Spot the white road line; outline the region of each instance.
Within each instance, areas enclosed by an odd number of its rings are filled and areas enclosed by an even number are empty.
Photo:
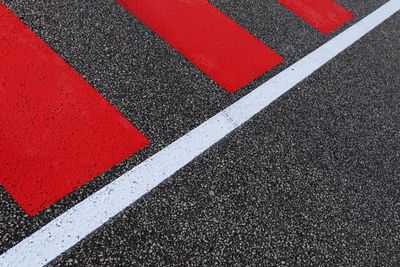
[[[76,244],[89,234],[101,226],[191,161],[248,120],[286,92],[310,75],[392,15],[400,10],[400,0],[391,0],[380,8],[274,77],[232,105],[205,122],[131,170],[55,219],[27,238],[0,256],[0,266],[4,267],[11,266],[21,267],[26,266],[32,267],[45,265],[62,253]]]

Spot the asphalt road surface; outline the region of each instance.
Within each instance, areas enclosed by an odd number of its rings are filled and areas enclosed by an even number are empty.
[[[51,262],[49,266],[371,266],[400,266],[400,12],[391,17],[259,113],[95,231]],[[27,215],[4,189],[0,187],[0,253],[4,253],[51,221],[216,114],[250,93],[256,88],[383,5],[388,1],[359,1],[343,0],[338,2],[356,15],[354,19],[330,35],[325,36],[273,0],[209,1],[283,57],[286,61],[233,94],[229,94],[113,0],[81,1],[2,0],[4,4],[60,55],[150,140],[150,145],[33,217]]]

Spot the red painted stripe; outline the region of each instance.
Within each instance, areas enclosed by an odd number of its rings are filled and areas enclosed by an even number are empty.
[[[279,3],[300,17],[304,20],[309,24],[318,30],[322,33],[326,35],[330,33],[335,31],[354,17],[353,13],[352,13],[340,5],[334,0],[278,0]]]
[[[65,62],[2,4],[0,4],[0,182],[16,201],[31,216],[40,211],[129,156],[148,144],[148,140]]]
[[[233,93],[262,74],[284,61],[280,56],[225,15],[205,0],[191,0],[187,1],[177,0],[117,0],[120,4],[194,64],[212,79],[229,92]]]

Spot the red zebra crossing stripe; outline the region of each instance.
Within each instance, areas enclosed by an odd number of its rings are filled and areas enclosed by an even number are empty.
[[[343,25],[349,21],[354,17],[353,13],[352,13],[340,5],[334,0],[278,0],[278,2],[291,11],[300,17],[304,20],[309,24],[318,30],[322,33],[326,35],[336,30]]]
[[[144,147],[150,142],[145,137],[76,72],[1,3],[0,4],[0,154],[0,182],[22,208],[30,215],[35,214]]]
[[[230,93],[235,92],[264,73],[283,62],[284,59],[213,6],[206,0],[194,0],[190,1],[172,0],[165,1],[155,0],[116,0],[136,17],[182,54],[207,75]]]

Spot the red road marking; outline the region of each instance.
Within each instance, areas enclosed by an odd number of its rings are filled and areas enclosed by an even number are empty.
[[[129,156],[148,144],[148,140],[135,128],[112,106],[51,49],[0,2],[0,176],[0,182],[17,202],[30,216],[40,211]]]
[[[340,5],[334,0],[278,0],[279,3],[300,17],[304,20],[309,24],[318,30],[322,33],[326,35],[336,30],[349,21],[354,17],[353,13],[352,13]]]
[[[176,0],[117,0],[123,7],[140,20],[168,43],[182,54],[207,75],[229,92],[233,93],[259,76],[282,62],[283,58],[210,4],[205,0],[192,0],[188,1]]]

